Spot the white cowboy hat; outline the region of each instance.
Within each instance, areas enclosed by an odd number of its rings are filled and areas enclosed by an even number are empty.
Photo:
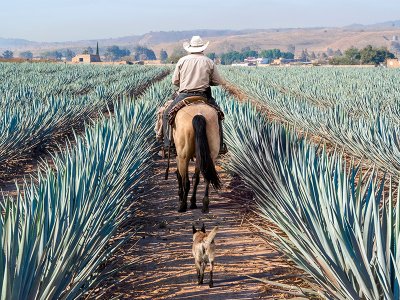
[[[191,43],[185,42],[183,43],[183,47],[187,52],[192,53],[198,53],[202,52],[208,47],[209,43],[210,42],[204,43],[200,36],[193,36],[190,42]]]

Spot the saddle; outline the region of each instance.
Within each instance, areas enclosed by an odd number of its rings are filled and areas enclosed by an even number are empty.
[[[225,119],[224,118],[224,114],[219,107],[216,106],[209,103],[208,99],[202,96],[191,96],[185,98],[181,101],[176,104],[170,111],[168,114],[168,124],[172,126],[175,120],[176,115],[181,108],[188,106],[198,103],[203,103],[208,105],[213,108],[217,111],[218,117],[221,120]]]

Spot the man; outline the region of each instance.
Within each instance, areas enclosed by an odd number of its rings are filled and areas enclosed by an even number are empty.
[[[183,45],[184,48],[189,54],[183,57],[177,62],[172,79],[172,83],[178,87],[178,95],[165,111],[164,118],[167,118],[169,112],[177,103],[186,98],[192,96],[202,96],[208,99],[208,102],[213,105],[218,106],[215,100],[212,96],[210,86],[216,86],[222,84],[223,81],[218,72],[214,63],[211,59],[204,55],[204,51],[208,46],[210,42],[204,43],[200,36],[193,36],[190,43],[185,42]],[[220,154],[226,153],[226,147],[223,142],[222,127],[221,120],[219,122],[221,141]]]

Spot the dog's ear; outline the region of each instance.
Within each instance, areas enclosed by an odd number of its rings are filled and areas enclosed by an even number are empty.
[[[204,234],[206,231],[205,230],[205,226],[203,222],[201,229],[201,230]]]
[[[192,225],[192,230],[194,235],[197,231],[194,225]]]

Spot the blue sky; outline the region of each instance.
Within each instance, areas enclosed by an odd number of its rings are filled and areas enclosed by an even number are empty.
[[[288,0],[284,1],[274,0],[232,0],[228,1],[206,0],[197,1],[183,0],[130,0],[3,0],[0,6],[0,37],[7,38],[22,38],[37,41],[63,41],[119,37],[145,33],[149,31],[173,30],[208,29],[234,29],[290,27],[337,26],[348,25],[354,23],[368,24],[385,21],[400,19],[400,7],[399,0],[335,0],[306,0],[302,1]]]

